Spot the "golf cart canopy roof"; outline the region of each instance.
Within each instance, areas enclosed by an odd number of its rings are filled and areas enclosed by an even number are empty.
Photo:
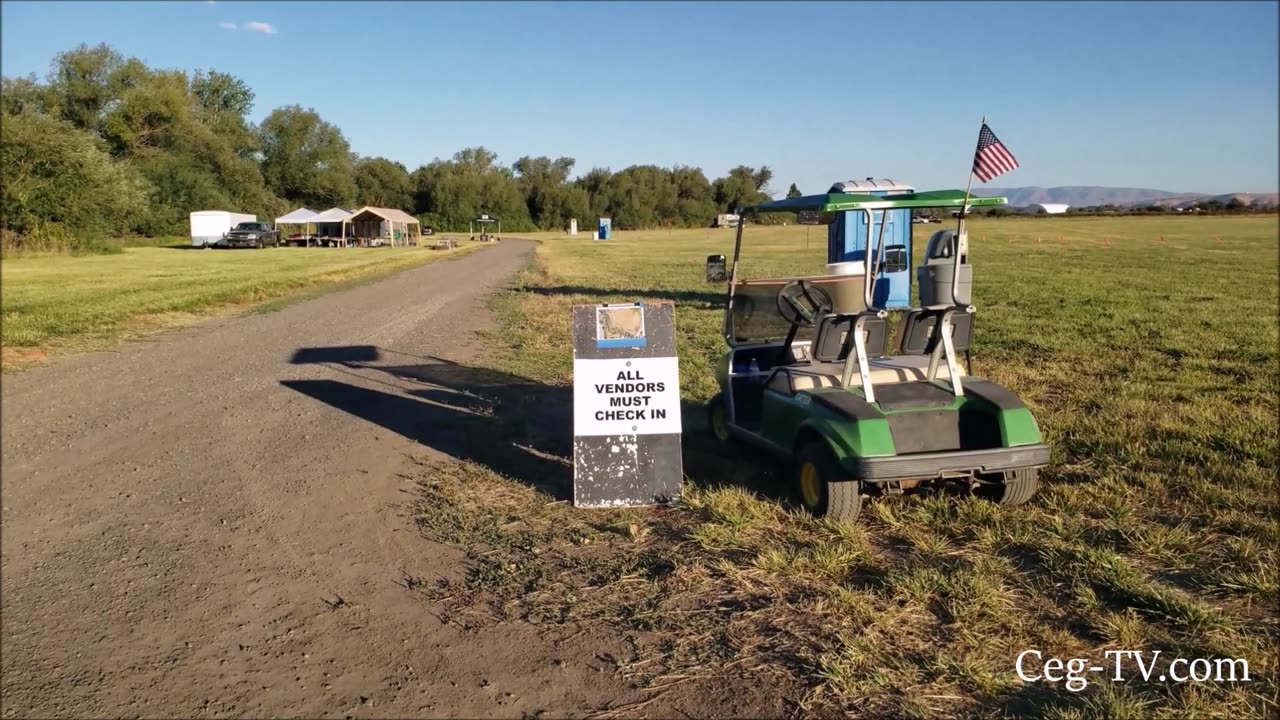
[[[853,210],[879,210],[913,208],[958,207],[965,205],[965,192],[960,190],[940,190],[879,196],[830,193],[789,198],[769,202],[745,209],[761,212],[799,212],[806,211],[831,212]],[[1002,197],[977,197],[969,196],[967,205],[972,207],[1000,205],[1007,204],[1007,199]]]

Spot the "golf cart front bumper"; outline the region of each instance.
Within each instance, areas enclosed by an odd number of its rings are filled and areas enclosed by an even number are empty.
[[[948,473],[997,473],[1020,469],[1043,467],[1049,464],[1050,452],[1048,446],[1041,444],[979,450],[951,451],[894,456],[861,458],[851,458],[845,462],[846,468],[861,480],[873,482],[909,479],[938,478]]]

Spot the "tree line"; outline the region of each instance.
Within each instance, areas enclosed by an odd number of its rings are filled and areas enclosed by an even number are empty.
[[[617,171],[596,167],[573,179],[574,158],[522,157],[505,166],[485,147],[468,148],[410,171],[402,162],[356,154],[341,130],[311,109],[294,105],[276,108],[257,124],[248,119],[256,95],[241,79],[215,70],[187,72],[151,68],[104,45],[82,45],[57,55],[44,82],[33,76],[4,78],[0,94],[0,210],[7,247],[88,243],[105,236],[186,234],[188,213],[201,209],[235,209],[271,219],[302,205],[317,210],[368,205],[400,208],[419,216],[425,225],[444,230],[463,230],[480,212],[501,218],[504,230],[564,229],[572,217],[588,223],[597,216],[610,216],[618,229],[707,226],[717,214],[769,199],[770,168],[739,166],[712,181],[697,167],[636,165]]]

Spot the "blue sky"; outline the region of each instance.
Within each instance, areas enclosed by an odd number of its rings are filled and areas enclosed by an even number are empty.
[[[712,178],[739,164],[772,166],[776,193],[794,181],[806,192],[823,191],[833,180],[886,176],[926,187],[964,187],[982,114],[1023,166],[991,185],[1108,185],[1208,192],[1275,192],[1278,181],[1277,4],[1273,2],[1216,3],[654,3],[220,2],[4,2],[0,7],[0,67],[5,75],[46,74],[52,55],[80,43],[107,43],[154,66],[181,69],[213,68],[242,77],[256,91],[255,121],[280,104],[310,106],[343,130],[356,152],[396,159],[410,168],[472,145],[485,145],[508,163],[525,154],[575,157],[578,171],[639,163],[696,165]]]

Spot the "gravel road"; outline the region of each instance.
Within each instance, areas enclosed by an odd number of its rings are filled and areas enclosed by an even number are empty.
[[[412,381],[335,362],[318,348],[351,348],[371,365],[406,365],[405,357],[467,361],[481,351],[470,331],[487,324],[486,299],[529,259],[532,242],[506,241],[480,251],[266,313],[225,319],[102,352],[75,356],[2,379],[1,528],[3,716],[186,717],[237,716],[500,716],[580,714],[628,695],[620,681],[591,661],[614,640],[586,635],[561,643],[517,622],[469,634],[435,619],[426,603],[402,586],[405,577],[431,578],[457,571],[460,553],[421,538],[408,515],[413,483],[409,468],[439,451],[297,388],[346,385],[405,397]]]

